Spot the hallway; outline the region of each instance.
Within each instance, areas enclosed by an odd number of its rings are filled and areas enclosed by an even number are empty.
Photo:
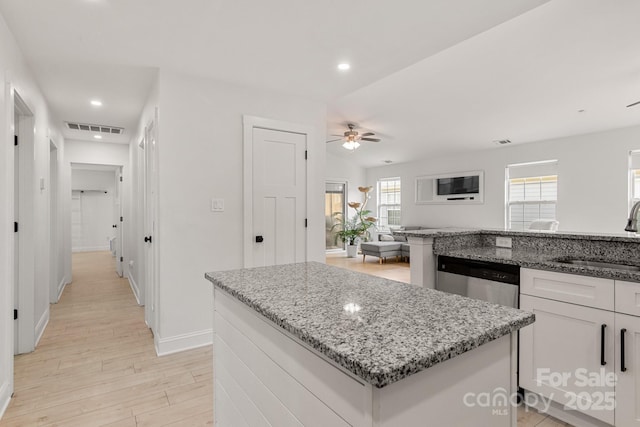
[[[157,358],[155,353],[152,334],[144,322],[144,309],[138,306],[127,280],[118,277],[115,272],[115,264],[110,252],[83,252],[73,254],[73,283],[67,286],[58,304],[51,305],[51,319],[35,352],[15,357],[15,392],[8,409],[0,422],[0,426],[151,426],[178,425],[198,426],[212,424],[212,346]]]

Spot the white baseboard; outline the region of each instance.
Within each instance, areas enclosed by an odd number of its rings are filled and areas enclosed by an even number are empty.
[[[0,418],[1,420],[10,402],[12,393],[10,381],[5,381],[0,387]]]
[[[85,252],[106,251],[110,251],[110,247],[108,245],[106,246],[83,247],[74,247],[72,248],[72,252]]]
[[[204,330],[175,336],[166,338],[156,338],[156,351],[158,356],[162,356],[210,345],[213,343],[213,329]]]
[[[63,292],[66,286],[67,282],[65,277],[63,277],[57,287],[57,296],[56,303],[60,299]]]
[[[129,273],[126,275],[133,293],[139,306],[142,306],[139,295],[139,288],[136,282],[129,271]]]
[[[35,335],[36,333],[36,338],[34,347],[38,347],[37,346],[48,324],[50,316],[50,310],[48,306],[47,307],[47,308],[41,317],[36,326]]]

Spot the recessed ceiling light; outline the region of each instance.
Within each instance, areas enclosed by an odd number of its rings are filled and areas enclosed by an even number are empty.
[[[344,71],[349,70],[351,68],[350,64],[346,63],[339,63],[337,67],[339,70]]]
[[[98,107],[103,105],[101,101],[99,100],[91,100],[90,102],[92,106],[94,106]]]
[[[102,135],[94,135],[94,138],[97,139],[102,139]]]

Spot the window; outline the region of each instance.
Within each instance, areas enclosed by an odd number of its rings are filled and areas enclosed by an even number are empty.
[[[507,228],[511,230],[527,230],[532,222],[539,219],[546,220],[556,220],[557,190],[558,177],[557,172],[557,161],[550,161],[507,166],[507,210],[506,214],[507,222]]]
[[[630,155],[630,207],[635,203],[640,200],[640,151],[632,151]]]
[[[381,230],[388,230],[390,226],[393,227],[401,225],[401,182],[400,178],[386,178],[378,181],[378,228]]]

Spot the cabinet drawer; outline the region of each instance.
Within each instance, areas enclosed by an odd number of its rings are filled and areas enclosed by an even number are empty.
[[[614,280],[598,278],[555,272],[522,268],[521,273],[521,281],[520,290],[522,294],[534,296],[608,310],[614,310]]]
[[[635,316],[640,316],[640,283],[620,281],[615,281],[615,311],[621,313],[627,314]]]

